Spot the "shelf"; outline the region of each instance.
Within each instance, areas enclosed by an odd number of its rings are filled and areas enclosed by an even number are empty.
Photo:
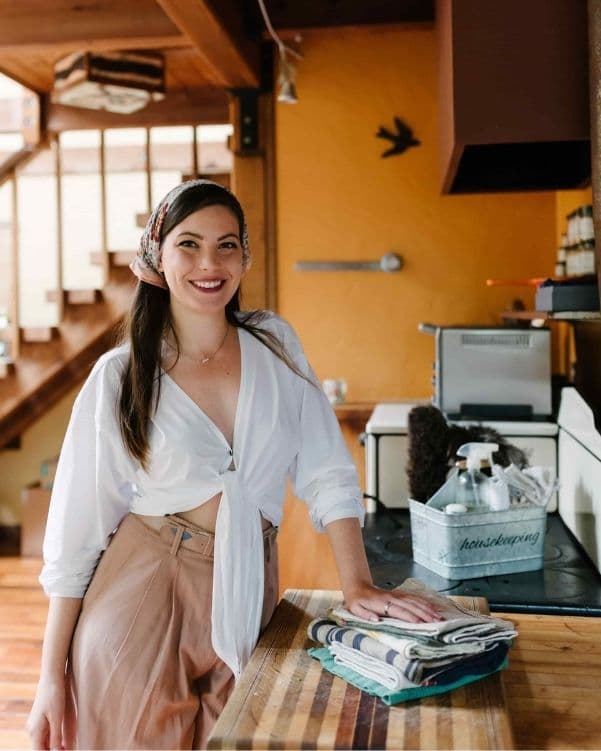
[[[537,320],[576,321],[601,321],[601,311],[558,311],[554,312],[544,311],[503,311],[500,316],[506,320],[521,320],[528,321]]]
[[[375,408],[375,402],[348,402],[334,405],[334,410],[339,421],[342,422],[359,422],[366,423]]]

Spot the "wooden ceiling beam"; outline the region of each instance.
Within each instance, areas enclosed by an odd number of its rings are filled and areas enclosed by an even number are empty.
[[[153,102],[140,111],[127,115],[97,110],[72,107],[49,103],[47,110],[47,130],[53,132],[58,132],[75,129],[97,129],[124,127],[144,127],[195,124],[220,124],[229,122],[229,97],[221,88],[203,87],[172,92],[168,92],[166,98],[160,102]]]
[[[103,38],[85,37],[78,39],[47,41],[31,41],[27,43],[12,44],[0,43],[0,56],[7,55],[23,57],[34,55],[53,56],[59,57],[77,51],[95,51],[147,49],[161,49],[187,47],[190,43],[186,37],[179,33],[162,36],[144,35],[128,36],[116,36]]]
[[[251,40],[244,34],[240,11],[231,0],[221,0],[211,2],[210,0],[155,0],[165,13],[194,46],[207,68],[207,77],[216,85],[228,88],[259,86],[259,44]]]
[[[153,0],[129,0],[117,3],[113,0],[49,0],[0,0],[0,47],[6,46],[35,45],[45,46],[97,38],[101,39],[174,36],[178,30]]]

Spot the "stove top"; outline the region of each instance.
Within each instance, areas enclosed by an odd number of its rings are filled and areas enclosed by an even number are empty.
[[[543,568],[535,571],[463,580],[448,580],[413,561],[409,511],[404,509],[387,509],[376,513],[367,514],[363,534],[368,559],[374,582],[379,586],[389,589],[399,585],[408,577],[418,578],[433,589],[448,594],[487,597],[491,611],[601,616],[601,576],[557,513],[548,515]]]

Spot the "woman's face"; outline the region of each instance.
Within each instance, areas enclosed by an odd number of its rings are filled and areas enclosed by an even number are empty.
[[[220,204],[200,209],[189,215],[166,235],[163,241],[161,261],[159,270],[163,272],[170,291],[172,309],[178,306],[201,313],[213,313],[223,310],[236,291],[247,269],[242,265],[242,248],[238,220],[232,211]]]

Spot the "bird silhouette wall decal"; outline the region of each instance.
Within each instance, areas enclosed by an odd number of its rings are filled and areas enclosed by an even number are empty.
[[[409,148],[413,146],[417,146],[422,143],[414,137],[412,129],[399,118],[395,116],[394,121],[396,128],[396,133],[381,125],[376,135],[376,137],[391,141],[392,146],[381,154],[382,158],[404,153]]]

